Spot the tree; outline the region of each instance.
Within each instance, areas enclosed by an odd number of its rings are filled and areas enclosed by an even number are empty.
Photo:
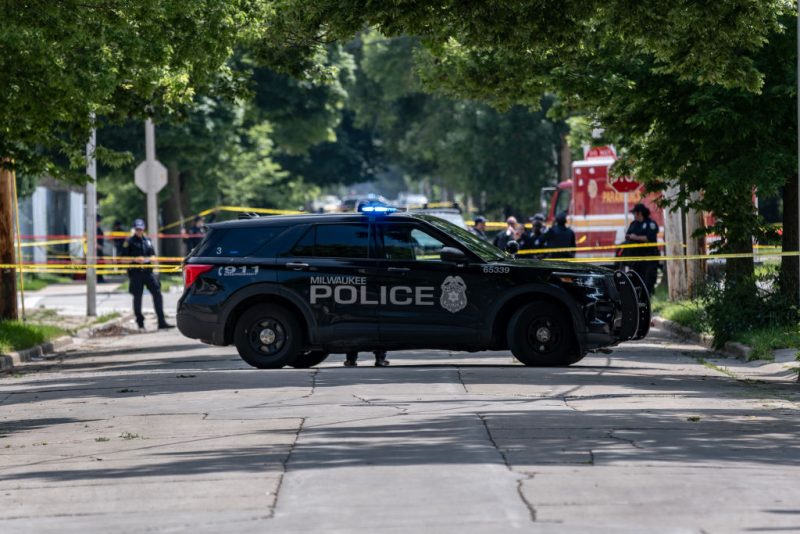
[[[278,31],[268,35],[266,46],[280,48],[281,29],[292,28],[288,43],[312,51],[321,40],[348,37],[364,26],[374,26],[387,35],[420,35],[429,53],[418,55],[424,85],[450,95],[484,100],[504,109],[515,104],[536,105],[544,92],[552,88],[571,108],[592,113],[606,129],[609,136],[627,150],[626,162],[619,166],[620,171],[633,170],[655,190],[666,180],[679,179],[686,193],[705,190],[701,207],[714,209],[728,251],[749,250],[753,226],[758,237],[758,219],[750,203],[754,187],[762,194],[773,193],[797,172],[793,154],[784,140],[793,136],[794,54],[784,45],[792,40],[793,3],[782,1],[723,0],[699,3],[685,0],[666,4],[653,0],[632,3],[619,0],[591,1],[458,3],[445,0],[367,3],[351,0],[330,1],[301,13],[298,0],[284,2],[273,15]],[[728,275],[733,282],[752,272],[752,261],[733,261]],[[786,240],[786,249],[797,250],[798,243]]]
[[[266,14],[267,4],[258,0],[236,0],[228,2],[201,0],[186,3],[181,0],[118,0],[112,3],[99,0],[23,0],[4,3],[2,30],[0,34],[0,70],[3,74],[3,87],[0,91],[0,155],[10,160],[21,173],[31,175],[47,173],[53,176],[84,180],[85,144],[93,125],[90,117],[93,113],[113,122],[152,115],[157,117],[182,112],[198,93],[232,94],[241,88],[240,80],[226,63],[237,43],[255,36],[258,27]],[[107,162],[116,161],[101,145],[97,151],[98,158]]]
[[[67,0],[22,0],[3,3],[3,19],[0,28],[0,71],[3,75],[0,91],[0,165],[16,169],[23,176],[48,175],[85,182],[85,146],[96,117],[115,122],[148,116],[161,117],[180,112],[199,91],[233,95],[239,88],[239,79],[225,64],[237,43],[255,36],[266,13],[267,3],[259,0],[236,0],[225,2],[206,0],[187,2],[179,0]],[[125,158],[99,145],[94,152],[98,161],[119,165]],[[12,243],[11,235],[5,232],[0,243]],[[14,303],[15,295],[4,292],[2,297]],[[13,305],[0,308],[13,310]],[[0,318],[13,317],[13,312]]]
[[[479,101],[452,99],[426,93],[414,70],[414,57],[422,52],[419,40],[408,37],[389,39],[375,32],[360,34],[353,48],[359,67],[356,85],[350,89],[350,105],[356,110],[356,123],[366,130],[373,131],[380,140],[389,161],[415,180],[429,180],[449,191],[459,191],[474,199],[486,198],[480,209],[496,213],[510,212],[527,216],[538,210],[538,190],[558,180],[558,161],[556,148],[566,127],[564,123],[550,120],[545,116],[554,99],[546,98],[541,104],[544,108],[536,111],[520,106],[501,112]]]

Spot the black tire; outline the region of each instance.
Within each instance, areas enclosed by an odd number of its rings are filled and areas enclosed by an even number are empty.
[[[567,366],[580,360],[584,357],[579,351],[575,338],[571,319],[568,314],[556,305],[541,300],[523,306],[514,313],[507,328],[507,338],[510,350],[517,359],[525,365],[541,367],[554,366]]]
[[[310,351],[300,354],[290,365],[295,368],[301,369],[313,367],[323,362],[329,356],[329,352],[319,351]]]
[[[250,365],[260,369],[276,369],[293,363],[300,354],[302,346],[302,331],[294,315],[280,305],[264,304],[259,304],[248,309],[241,315],[236,324],[234,332],[234,343],[242,359]]]

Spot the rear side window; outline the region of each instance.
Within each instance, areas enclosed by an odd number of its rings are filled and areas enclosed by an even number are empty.
[[[369,250],[369,230],[367,224],[331,224],[329,225],[317,225],[311,228],[295,246],[292,251],[293,256],[334,258],[368,258]]]
[[[286,228],[285,227],[269,226],[260,226],[256,227],[243,227],[224,229],[215,229],[199,247],[197,256],[210,257],[248,257],[260,251],[260,255],[268,255],[268,251],[261,249]]]

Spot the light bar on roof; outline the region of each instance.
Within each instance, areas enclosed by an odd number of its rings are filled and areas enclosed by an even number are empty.
[[[368,202],[370,203],[365,203],[359,206],[359,210],[361,213],[377,215],[383,215],[396,212],[399,210],[394,207],[387,206],[381,203],[375,202]]]

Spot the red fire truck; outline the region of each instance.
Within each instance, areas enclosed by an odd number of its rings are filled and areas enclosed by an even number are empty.
[[[547,213],[547,224],[551,225],[557,213],[565,210],[568,214],[568,223],[575,232],[578,247],[612,246],[624,242],[626,229],[634,217],[628,211],[637,203],[644,203],[651,211],[650,217],[659,224],[659,241],[663,241],[663,211],[655,204],[656,194],[645,195],[642,186],[629,179],[623,178],[617,183],[610,183],[609,170],[617,158],[614,147],[603,146],[588,149],[583,160],[572,162],[572,178],[552,187],[542,189],[542,204]],[[615,252],[613,248],[601,250],[578,251],[575,257],[591,257],[614,256]],[[633,189],[625,193],[616,190]]]

